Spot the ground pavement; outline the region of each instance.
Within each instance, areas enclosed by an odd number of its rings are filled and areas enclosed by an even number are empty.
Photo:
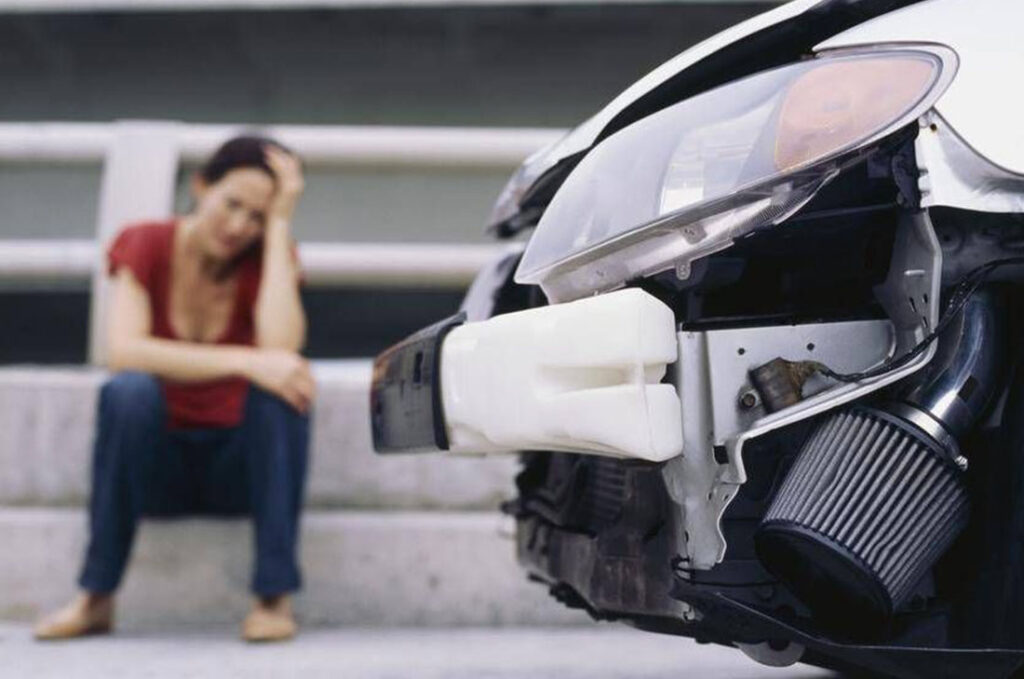
[[[759,666],[732,649],[698,645],[691,640],[641,632],[617,624],[597,624],[580,628],[525,629],[521,628],[387,629],[345,628],[304,630],[300,637],[291,643],[253,646],[237,641],[234,627],[162,630],[148,629],[121,630],[115,636],[63,642],[32,642],[27,625],[0,624],[0,673],[1,677],[136,679],[262,678],[266,677],[386,679],[682,679],[689,677],[704,679],[826,679],[836,675],[802,665],[780,669]]]

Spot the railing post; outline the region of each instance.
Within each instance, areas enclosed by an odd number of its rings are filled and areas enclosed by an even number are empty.
[[[173,210],[179,155],[180,123],[164,121],[119,121],[114,124],[114,135],[105,155],[97,219],[97,255],[94,265],[91,289],[89,359],[93,365],[104,365],[108,286],[106,272],[106,251],[109,244],[125,224],[140,220],[166,218]]]

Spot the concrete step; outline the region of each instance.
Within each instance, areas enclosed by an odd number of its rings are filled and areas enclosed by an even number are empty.
[[[482,512],[356,512],[316,511],[304,516],[301,553],[306,586],[297,601],[297,615],[306,625],[445,626],[564,625],[587,621],[580,612],[567,610],[548,596],[544,587],[529,582],[515,561],[511,525],[503,516]],[[241,520],[186,520],[144,522],[118,604],[119,628],[126,630],[182,624],[235,624],[247,610],[251,544],[249,523]],[[73,592],[86,536],[84,511],[68,509],[7,509],[0,511],[0,619],[28,621],[66,601]]]
[[[372,367],[368,360],[346,360],[314,363],[319,392],[313,416],[312,452],[307,502],[316,507],[472,509],[493,508],[512,494],[517,463],[514,458],[460,459],[434,455],[377,456],[372,450],[369,422],[368,390]],[[0,505],[79,506],[86,500],[97,394],[106,374],[99,370],[79,367],[59,368],[25,368],[0,369]]]

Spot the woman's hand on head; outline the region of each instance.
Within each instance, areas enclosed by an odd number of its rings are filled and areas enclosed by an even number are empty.
[[[263,148],[267,164],[274,173],[277,186],[269,216],[270,221],[279,220],[290,222],[292,218],[297,202],[304,190],[305,184],[300,160],[297,156],[273,145],[268,145]]]
[[[301,413],[308,412],[315,394],[315,385],[308,361],[295,352],[283,349],[254,349],[247,371],[246,377],[256,385],[284,400]]]

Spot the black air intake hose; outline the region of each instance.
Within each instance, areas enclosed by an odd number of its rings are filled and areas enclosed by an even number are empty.
[[[878,407],[852,406],[826,416],[806,442],[754,537],[759,559],[824,621],[849,629],[863,629],[888,617],[907,602],[923,575],[934,565],[966,525],[969,509],[963,473],[966,464],[957,442],[980,418],[997,392],[1005,367],[1005,313],[995,295],[988,290],[976,293],[939,339],[939,350],[915,388],[901,400]]]

